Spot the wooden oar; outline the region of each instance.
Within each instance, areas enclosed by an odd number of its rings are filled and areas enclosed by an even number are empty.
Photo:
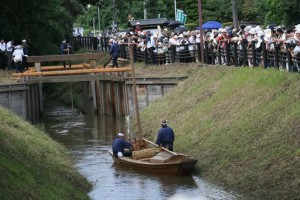
[[[162,149],[165,151],[170,153],[174,155],[179,155],[175,152],[173,152],[169,150],[168,149],[158,145],[156,143],[152,143],[154,142],[148,140],[144,138],[142,138],[143,140],[147,142],[152,144],[153,145]]]

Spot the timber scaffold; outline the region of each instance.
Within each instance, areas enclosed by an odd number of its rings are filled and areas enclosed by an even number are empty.
[[[19,78],[21,82],[33,84],[38,84],[39,86],[40,111],[43,112],[42,93],[42,83],[69,82],[72,91],[72,85],[75,82],[80,82],[83,96],[83,100],[82,111],[85,113],[95,113],[113,115],[126,115],[128,111],[126,99],[125,83],[125,79],[131,71],[132,67],[126,67],[114,68],[106,67],[111,58],[106,63],[104,66],[100,65],[96,66],[96,61],[104,58],[103,53],[90,53],[86,54],[53,55],[37,56],[30,56],[26,59],[28,63],[34,63],[34,67],[22,73],[14,73],[13,76]],[[65,67],[63,66],[46,66],[45,64],[50,62],[67,62]],[[119,61],[122,65],[128,61],[124,59],[120,59]],[[81,64],[77,64],[69,65],[69,62],[84,62]],[[89,63],[83,63],[87,61]]]
[[[22,73],[14,73],[13,76],[17,77],[24,84],[28,84],[35,85],[37,89],[34,95],[38,97],[38,110],[41,115],[43,112],[43,104],[42,99],[43,91],[43,84],[50,83],[68,83],[70,86],[70,96],[71,102],[73,102],[72,87],[76,82],[76,87],[80,87],[83,99],[82,108],[82,113],[93,113],[118,116],[134,115],[135,109],[133,102],[133,90],[132,67],[127,67],[128,60],[122,58],[118,58],[119,68],[113,68],[109,67],[110,57],[104,65],[96,65],[96,61],[105,58],[103,52],[98,53],[81,54],[59,55],[37,56],[29,56],[26,60],[30,63],[34,63],[34,67]],[[160,98],[178,84],[176,83],[187,77],[137,77],[136,80],[139,105],[139,109],[141,110],[148,106],[151,102]],[[47,66],[51,64],[64,61],[72,61],[71,68],[69,65],[63,66]],[[74,64],[75,62],[81,64]]]

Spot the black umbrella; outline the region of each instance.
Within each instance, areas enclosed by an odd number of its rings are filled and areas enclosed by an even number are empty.
[[[176,21],[172,21],[167,25],[170,27],[177,27],[184,24],[180,23],[182,22]]]
[[[170,22],[174,21],[172,20],[167,20],[162,23],[164,26],[168,26]]]
[[[180,34],[186,31],[188,31],[188,28],[187,28],[183,26],[180,26],[174,29],[174,31],[175,33]]]

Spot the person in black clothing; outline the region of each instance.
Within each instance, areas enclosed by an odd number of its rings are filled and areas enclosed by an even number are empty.
[[[118,133],[117,137],[113,142],[112,148],[113,154],[116,158],[124,156],[125,157],[131,157],[132,155],[132,151],[131,153],[132,148],[132,144],[124,140],[124,134],[122,133]]]
[[[72,46],[70,44],[65,41],[67,40],[63,40],[61,44],[60,49],[62,55],[66,54],[70,54],[71,52]],[[66,69],[66,61],[63,62],[64,69]],[[69,67],[71,70],[71,63],[69,60]]]
[[[115,38],[113,39],[113,43],[110,48],[110,54],[112,57],[112,67],[117,67],[118,69],[118,65],[117,60],[119,56],[120,50],[119,44],[117,42]]]
[[[174,132],[172,128],[168,127],[167,120],[162,120],[161,123],[161,128],[158,132],[156,143],[158,145],[164,146],[162,147],[169,149],[167,150],[173,151],[173,143],[175,139]]]

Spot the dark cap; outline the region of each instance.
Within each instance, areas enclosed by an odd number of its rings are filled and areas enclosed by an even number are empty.
[[[166,126],[168,122],[167,120],[162,120],[161,123],[162,126]]]

